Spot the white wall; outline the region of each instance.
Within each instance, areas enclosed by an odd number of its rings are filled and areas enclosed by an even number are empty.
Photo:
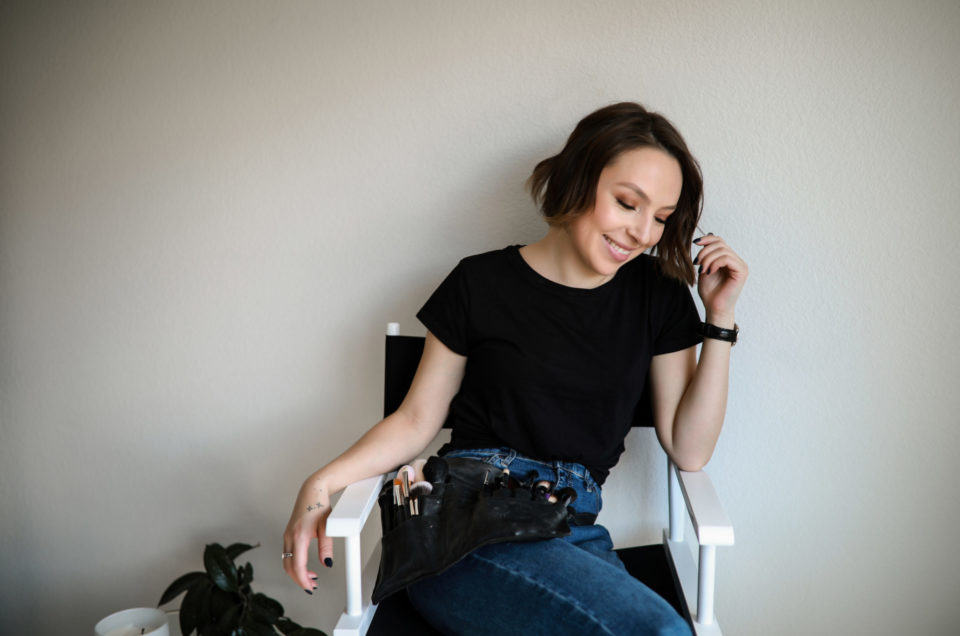
[[[342,605],[342,555],[317,595],[306,597],[279,570],[280,536],[299,482],[374,423],[379,408],[380,334],[388,318],[421,332],[412,314],[460,256],[538,238],[543,228],[521,186],[535,161],[556,150],[579,117],[611,100],[634,99],[669,114],[702,162],[707,196],[703,228],[726,236],[751,265],[752,275],[740,305],[728,423],[710,467],[736,526],[737,545],[720,555],[718,614],[731,634],[945,634],[960,622],[960,557],[955,547],[960,358],[956,342],[960,179],[960,6],[955,2],[714,2],[625,0],[614,2],[6,2],[0,10],[0,539],[0,630],[4,633],[88,633],[96,618],[123,607],[154,604],[168,581],[199,565],[204,542],[261,541],[252,557],[259,589],[281,600],[295,619],[329,629]],[[604,513],[619,543],[656,537],[662,497],[638,495],[645,524],[633,532],[624,509]],[[618,467],[608,489],[623,494],[664,481],[659,458],[652,468]]]

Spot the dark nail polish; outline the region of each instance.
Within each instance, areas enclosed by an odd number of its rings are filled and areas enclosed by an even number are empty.
[[[701,265],[698,270],[701,275],[703,272],[703,266]]]
[[[699,256],[695,256],[693,260],[693,264],[697,265],[698,264],[698,260]]]
[[[328,557],[324,559],[324,564],[327,568],[331,568],[333,564],[332,558]]]
[[[312,595],[312,591],[305,589],[304,590],[308,595]]]
[[[702,239],[702,236],[701,238],[697,238],[693,240],[693,243],[699,245],[699,244]]]
[[[314,581],[317,581],[318,579],[318,577],[316,576],[310,578]]]

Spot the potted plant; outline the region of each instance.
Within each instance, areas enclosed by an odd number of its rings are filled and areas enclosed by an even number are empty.
[[[311,628],[304,628],[284,616],[284,608],[279,602],[261,593],[254,593],[250,587],[254,570],[248,561],[242,568],[235,565],[234,560],[243,553],[260,545],[235,543],[225,548],[218,543],[206,544],[203,556],[205,571],[194,571],[177,578],[162,595],[157,607],[167,603],[186,591],[179,612],[179,622],[183,636],[189,636],[195,632],[199,636],[275,636],[279,633],[291,636],[327,636],[324,632]]]

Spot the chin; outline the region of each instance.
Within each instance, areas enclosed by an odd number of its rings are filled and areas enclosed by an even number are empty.
[[[627,261],[616,263],[618,262],[611,262],[608,260],[593,263],[593,270],[599,275],[605,277],[611,277],[615,275],[620,268],[632,259],[628,259]]]

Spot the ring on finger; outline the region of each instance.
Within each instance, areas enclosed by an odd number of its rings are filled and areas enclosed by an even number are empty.
[[[294,554],[291,552],[283,552],[281,556],[281,559],[293,558]]]

